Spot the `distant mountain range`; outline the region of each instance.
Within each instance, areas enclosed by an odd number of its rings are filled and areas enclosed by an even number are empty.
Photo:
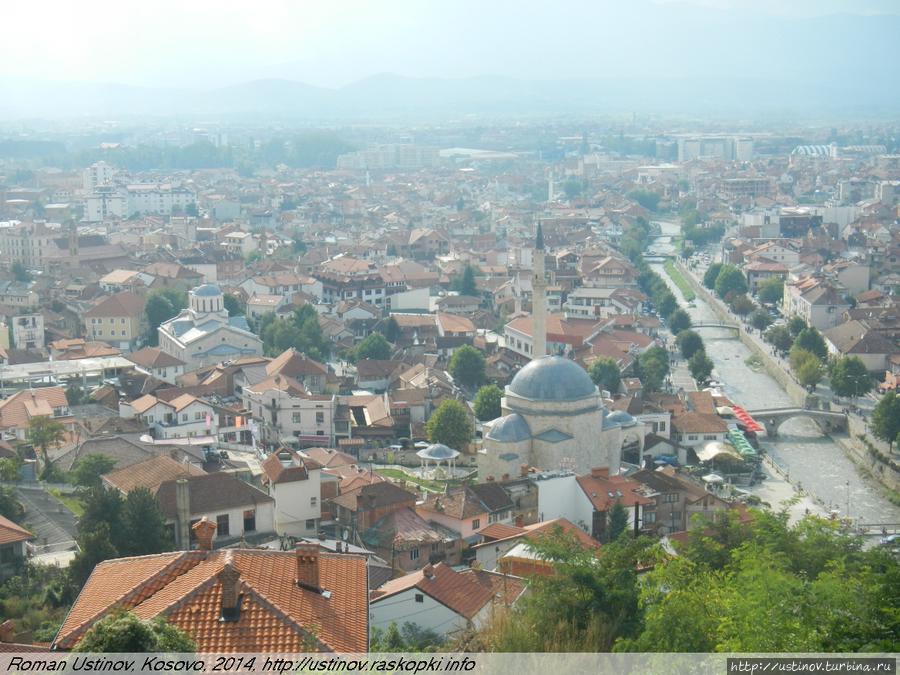
[[[370,77],[335,90],[284,79],[262,79],[210,90],[142,87],[112,84],[0,81],[0,119],[44,118],[53,119],[87,117],[108,119],[129,116],[161,116],[202,117],[206,119],[274,119],[315,121],[419,119],[471,116],[475,117],[641,113],[738,116],[760,115],[845,116],[891,115],[900,110],[900,88],[888,85],[878,77],[843,78],[832,81],[791,82],[740,78],[650,78],[526,80],[495,76],[456,79],[412,78],[388,74]]]

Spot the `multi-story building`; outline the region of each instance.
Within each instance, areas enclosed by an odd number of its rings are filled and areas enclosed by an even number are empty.
[[[102,161],[100,161],[93,164],[82,171],[83,188],[87,191],[93,191],[99,187],[109,185],[113,180],[118,171],[116,168]]]
[[[315,446],[333,447],[335,442],[334,422],[337,405],[336,396],[309,394],[299,381],[285,374],[275,374],[255,384],[245,386],[242,393],[245,408],[250,411],[259,428],[260,437],[264,444],[276,446],[289,442],[306,447]]]
[[[43,349],[45,345],[44,330],[44,320],[42,314],[17,315],[11,319],[12,327],[12,337],[13,345],[16,349],[33,350],[39,350]]]
[[[39,296],[37,292],[33,290],[34,282],[24,282],[4,280],[0,280],[0,304],[15,307],[37,307],[39,304]]]
[[[102,185],[94,189],[85,199],[84,220],[90,222],[99,222],[115,218],[124,218],[129,215],[128,206],[128,196],[124,189],[110,185]]]
[[[347,256],[339,256],[322,264],[312,275],[322,283],[322,301],[328,304],[336,304],[342,300],[359,299],[378,307],[383,307],[385,302],[386,284],[380,272],[374,264]]]
[[[146,337],[147,325],[144,309],[145,301],[143,297],[132,292],[126,291],[103,299],[84,314],[86,336],[93,340],[105,342],[120,349],[128,351],[135,349]]]
[[[178,211],[184,213],[188,206],[196,203],[196,195],[189,189],[179,186],[168,184],[143,183],[129,185],[125,188],[127,197],[127,211],[129,215],[134,213],[164,215],[168,216]]]
[[[287,450],[279,450],[268,457],[262,464],[268,494],[275,500],[275,530],[277,534],[297,537],[316,536],[322,515],[321,473],[322,467],[316,462]]]

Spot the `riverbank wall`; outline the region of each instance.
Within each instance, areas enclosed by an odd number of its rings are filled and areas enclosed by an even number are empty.
[[[830,404],[814,394],[810,394],[763,348],[747,333],[747,329],[726,310],[718,299],[696,279],[680,260],[676,260],[676,266],[700,299],[704,300],[717,317],[723,322],[737,325],[739,339],[761,362],[770,376],[777,381],[796,406],[809,409],[830,409]],[[852,414],[848,418],[848,434],[829,434],[830,438],[843,449],[846,455],[858,466],[867,472],[882,485],[895,493],[900,492],[900,462],[893,458],[887,444],[868,437],[866,422]]]

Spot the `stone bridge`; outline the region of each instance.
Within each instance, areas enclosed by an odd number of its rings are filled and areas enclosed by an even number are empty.
[[[739,334],[740,328],[737,324],[713,321],[700,321],[691,323],[691,329],[694,330],[706,328],[712,328],[729,330],[734,331],[735,335]]]
[[[843,413],[833,412],[800,408],[779,408],[775,409],[766,409],[747,411],[756,421],[764,425],[769,438],[777,436],[779,427],[786,421],[798,417],[805,417],[816,422],[823,433],[829,433],[835,431],[848,431],[848,417]]]

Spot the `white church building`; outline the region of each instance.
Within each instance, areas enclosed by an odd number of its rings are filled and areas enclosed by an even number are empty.
[[[161,324],[158,329],[159,347],[162,351],[184,362],[184,371],[188,372],[201,367],[246,356],[261,356],[263,351],[262,340],[252,332],[244,316],[230,317],[224,305],[224,297],[221,290],[213,284],[204,284],[189,291],[189,306],[173,318]]]

